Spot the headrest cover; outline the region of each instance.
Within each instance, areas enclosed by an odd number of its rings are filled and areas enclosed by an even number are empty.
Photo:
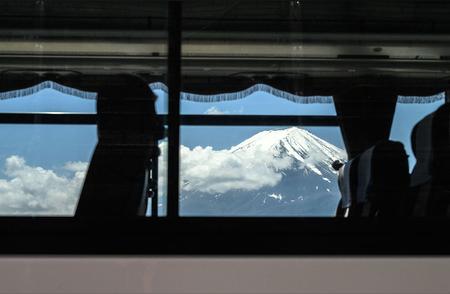
[[[404,188],[409,182],[409,177],[407,160],[407,156],[402,143],[393,141],[381,141],[361,154],[358,166],[358,176],[356,198],[359,204],[367,201],[370,195],[381,194],[386,191],[398,189],[399,187]]]
[[[417,161],[411,176],[411,185],[416,186],[422,184],[431,179],[432,175],[439,175],[440,173],[433,172],[447,169],[450,163],[450,104],[445,104],[430,114],[417,123],[413,130],[411,137],[412,149]]]

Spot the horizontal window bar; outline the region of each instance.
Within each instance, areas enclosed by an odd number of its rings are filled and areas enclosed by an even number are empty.
[[[335,116],[281,116],[259,115],[181,115],[181,125],[213,125],[218,126],[222,125],[227,126],[249,126],[253,125],[276,126],[280,125],[325,126],[338,126],[338,118]],[[96,124],[97,120],[97,114],[65,113],[0,113],[0,124]],[[162,120],[166,120],[168,115],[158,115]]]

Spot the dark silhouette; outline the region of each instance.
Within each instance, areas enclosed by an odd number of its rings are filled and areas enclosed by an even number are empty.
[[[340,168],[344,166],[344,163],[339,160],[337,160],[333,162],[332,165],[331,165],[334,170],[339,171]]]

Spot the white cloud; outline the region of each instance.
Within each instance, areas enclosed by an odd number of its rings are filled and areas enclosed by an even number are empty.
[[[215,115],[219,115],[228,114],[228,112],[227,111],[223,111],[218,108],[214,106],[211,107],[204,112],[204,114]]]
[[[85,169],[88,163],[76,162],[67,162],[66,169],[72,172],[69,177],[58,175],[54,171],[45,169],[41,167],[28,166],[24,158],[17,156],[11,156],[6,159],[4,173],[8,179],[0,179],[0,215],[73,215],[85,175]]]
[[[68,162],[64,165],[64,169],[68,170],[69,171],[76,172],[83,171],[83,172],[87,170],[88,166],[88,164],[87,162],[83,162],[79,161],[74,162],[70,161],[72,162]]]
[[[250,150],[247,152],[232,153],[229,149],[221,150],[215,150],[211,147],[202,147],[198,146],[192,149],[185,146],[180,146],[180,152],[181,164],[180,169],[181,189],[185,191],[195,191],[208,193],[212,194],[217,193],[224,193],[231,190],[257,190],[263,187],[272,187],[279,183],[282,178],[281,170],[287,169],[292,166],[293,162],[292,158],[287,157],[283,158],[276,158],[262,150]],[[166,166],[165,155],[167,151],[167,143],[162,143],[160,147],[162,151],[163,161],[159,166]],[[160,189],[166,188],[162,185]],[[159,183],[162,184],[161,178]]]
[[[230,111],[226,110],[222,110],[219,108],[215,106],[213,106],[209,108],[202,114],[215,115],[234,114],[243,114],[244,112],[244,108],[242,105],[239,109]]]

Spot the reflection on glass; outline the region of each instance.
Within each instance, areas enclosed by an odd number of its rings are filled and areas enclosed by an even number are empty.
[[[337,127],[310,128],[288,127],[186,127],[181,127],[180,168],[180,215],[185,216],[334,216],[340,196],[337,181],[337,175],[331,166],[332,161],[346,157],[340,132]]]

